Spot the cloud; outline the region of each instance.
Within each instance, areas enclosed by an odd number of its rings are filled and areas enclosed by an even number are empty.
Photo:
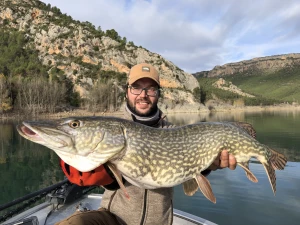
[[[277,54],[295,53],[300,52],[299,36],[300,32],[300,3],[296,0],[283,1],[279,0],[267,0],[259,2],[247,0],[243,1],[235,0],[220,1],[216,0],[187,0],[183,1],[165,0],[91,0],[87,1],[79,0],[46,0],[42,2],[48,3],[61,9],[62,13],[65,13],[80,21],[89,21],[97,27],[101,26],[102,30],[114,29],[122,36],[133,42],[161,55],[174,63],[179,67],[188,72],[195,72],[212,69],[216,65],[222,65],[226,63]]]

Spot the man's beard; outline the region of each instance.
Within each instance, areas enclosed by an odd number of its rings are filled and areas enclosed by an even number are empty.
[[[138,116],[147,117],[154,115],[157,111],[157,108],[158,110],[157,104],[152,104],[152,105],[148,112],[144,113],[139,112],[137,111],[135,106],[134,103],[130,103],[128,97],[126,103],[127,103],[127,107],[128,107],[130,111]]]

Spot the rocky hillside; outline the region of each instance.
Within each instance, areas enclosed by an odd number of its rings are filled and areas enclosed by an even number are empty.
[[[234,93],[235,93],[241,96],[245,96],[247,97],[254,98],[255,96],[244,92],[239,88],[235,85],[232,84],[232,82],[228,82],[224,80],[226,79],[220,78],[217,81],[211,85],[213,86],[220,89]]]
[[[234,63],[230,63],[220,66],[215,66],[212,70],[195,73],[194,76],[198,78],[202,90],[207,79],[211,81],[207,82],[218,90],[212,91],[210,87],[205,87],[211,93],[218,92],[218,96],[224,100],[227,100],[234,97],[227,93],[218,91],[219,90],[225,91],[237,94],[244,99],[246,105],[265,105],[285,103],[288,102],[292,104],[299,104],[300,100],[300,91],[299,87],[300,83],[299,77],[300,71],[300,53],[296,53],[292,54],[288,54],[271,56],[252,59]],[[215,82],[218,80],[214,85],[210,82]]]
[[[234,63],[230,63],[220,66],[215,66],[212,70],[208,71],[204,71],[195,73],[194,76],[199,77],[222,77],[242,73],[246,74],[251,75],[260,71],[268,73],[272,73],[284,68],[288,67],[292,67],[296,65],[300,65],[300,54],[285,54],[283,55],[279,55],[264,57],[254,58],[250,60],[247,60]]]
[[[147,62],[152,64],[157,68],[161,75],[161,84],[165,91],[165,96],[171,99],[176,99],[176,95],[180,94],[185,96],[185,100],[193,104],[195,103],[192,93],[195,88],[199,87],[197,80],[190,74],[185,72],[172,63],[158,54],[151,52],[144,48],[135,46],[133,42],[127,42],[126,38],[119,37],[117,32],[113,30],[109,32],[102,31],[100,27],[96,28],[91,23],[75,21],[71,17],[60,12],[58,8],[47,5],[42,2],[35,0],[2,0],[0,4],[0,22],[1,26],[8,30],[13,29],[24,32],[26,36],[30,41],[27,48],[32,48],[38,51],[39,58],[42,63],[50,67],[49,73],[54,69],[60,69],[68,78],[74,82],[77,91],[83,96],[85,93],[85,86],[93,84],[97,77],[89,77],[89,72],[92,66],[96,66],[102,71],[107,71],[124,72],[124,77],[133,65],[143,62]]]

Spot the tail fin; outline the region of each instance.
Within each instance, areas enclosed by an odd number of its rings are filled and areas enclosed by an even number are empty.
[[[274,195],[275,195],[276,191],[276,178],[275,169],[279,170],[283,170],[287,162],[287,161],[286,157],[282,154],[277,152],[274,150],[270,149],[271,155],[268,162],[270,163],[263,163],[263,165],[267,173],[269,180],[271,184]]]
[[[273,168],[273,169],[282,170],[283,170],[287,162],[287,160],[285,156],[284,155],[273,150],[271,150],[271,156],[269,160],[269,161],[271,164]]]

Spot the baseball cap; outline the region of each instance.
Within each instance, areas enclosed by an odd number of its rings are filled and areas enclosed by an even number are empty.
[[[153,80],[159,85],[160,85],[159,76],[158,72],[152,65],[145,63],[140,63],[142,64],[138,64],[132,67],[129,73],[128,82],[129,85],[133,84],[136,81],[142,78],[149,78]]]

